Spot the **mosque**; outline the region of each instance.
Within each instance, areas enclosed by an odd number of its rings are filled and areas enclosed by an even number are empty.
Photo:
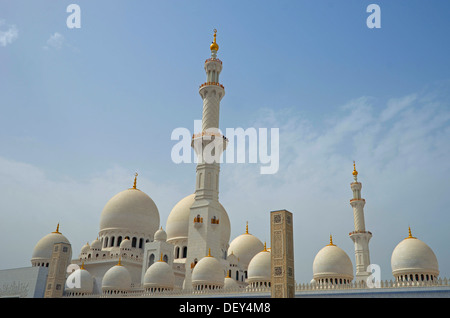
[[[0,270],[0,297],[159,297],[207,295],[243,297],[269,297],[272,279],[271,248],[249,232],[248,223],[244,233],[230,241],[231,230],[229,216],[219,200],[219,187],[220,165],[216,162],[209,162],[202,151],[213,142],[220,146],[213,148],[216,156],[226,149],[227,139],[218,130],[220,102],[226,92],[219,80],[223,62],[217,58],[218,47],[215,30],[213,42],[210,46],[211,56],[205,62],[206,82],[199,86],[199,93],[203,101],[202,133],[192,135],[192,146],[200,158],[196,168],[195,192],[180,200],[172,209],[164,228],[160,223],[160,216],[157,206],[151,197],[138,188],[138,177],[136,173],[133,186],[115,195],[106,203],[100,217],[99,231],[96,238],[87,242],[76,254],[72,253],[70,241],[60,232],[59,224],[54,232],[47,234],[36,244],[31,256],[31,268]],[[449,280],[440,278],[438,261],[432,249],[425,243],[412,235],[411,228],[408,236],[393,249],[391,261],[393,281],[383,282],[374,288],[368,285],[371,275],[369,245],[372,233],[365,228],[364,211],[365,200],[361,196],[362,185],[357,179],[358,173],[354,162],[353,169],[353,181],[350,185],[353,195],[350,202],[354,215],[354,230],[349,235],[355,246],[355,266],[345,251],[334,244],[331,235],[329,244],[323,247],[317,254],[312,265],[313,275],[310,283],[296,285],[295,296],[327,297],[348,295],[355,297],[366,295],[392,297],[407,293],[433,297],[450,297]]]

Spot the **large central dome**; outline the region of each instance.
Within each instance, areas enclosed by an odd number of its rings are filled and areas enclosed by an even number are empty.
[[[152,199],[145,193],[135,188],[131,188],[117,194],[108,201],[103,210],[100,219],[100,232],[116,230],[125,231],[153,236],[158,229],[160,224],[160,216],[156,205]]]

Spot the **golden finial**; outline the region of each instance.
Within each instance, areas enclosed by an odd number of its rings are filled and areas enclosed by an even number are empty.
[[[160,260],[158,261],[163,262],[163,253],[161,253],[160,258]]]
[[[211,51],[218,51],[219,49],[219,47],[217,43],[216,42],[216,35],[217,31],[218,30],[214,29],[214,39],[211,45],[210,46]]]
[[[359,175],[358,174],[357,170],[356,172],[355,161],[353,161],[353,167],[354,165],[353,173],[351,173],[355,176]]]
[[[333,244],[332,237],[331,233],[330,236],[330,244],[329,242],[328,246],[335,246],[335,244]]]
[[[84,262],[82,262],[80,269],[84,270],[85,269],[84,266]]]
[[[409,226],[408,229],[409,234],[407,238],[407,239],[414,238],[416,238],[412,236],[411,229]]]
[[[212,257],[211,254],[211,252],[210,247],[208,253],[207,257]]]
[[[137,182],[137,178],[138,174],[136,171],[135,175],[133,189],[137,189],[136,186]]]
[[[264,247],[263,251],[266,252],[267,252],[266,241],[264,244]]]
[[[246,230],[245,234],[249,234],[248,229],[248,220],[246,223]]]
[[[121,262],[121,258],[119,257],[118,263],[117,266],[122,266]]]
[[[57,225],[56,231],[55,231],[51,233],[61,234],[59,231],[59,222]]]

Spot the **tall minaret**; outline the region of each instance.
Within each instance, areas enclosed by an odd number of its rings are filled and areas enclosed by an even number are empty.
[[[351,185],[351,187],[353,194],[353,198],[349,201],[353,209],[354,221],[354,231],[348,234],[354,243],[355,248],[356,270],[355,280],[358,281],[364,280],[364,283],[370,274],[367,270],[367,268],[370,264],[369,246],[369,242],[373,234],[365,229],[364,212],[365,199],[361,198],[361,191],[362,185],[357,179],[358,172],[356,171],[355,162],[353,171],[354,181]]]
[[[222,69],[222,62],[216,57],[219,47],[216,41],[216,30],[214,30],[214,40],[210,47],[212,57],[205,61],[204,68],[206,72],[207,80],[199,87],[199,93],[203,101],[202,132],[193,135],[192,144],[197,156],[195,200],[190,210],[190,214],[188,234],[188,244],[184,288],[192,288],[191,274],[193,268],[197,262],[208,254],[222,261],[226,256],[228,242],[223,242],[222,232],[227,223],[224,218],[228,218],[225,211],[219,202],[219,186],[220,158],[226,146],[227,140],[221,133],[219,129],[219,118],[220,102],[225,93],[224,88],[219,82],[219,75]]]

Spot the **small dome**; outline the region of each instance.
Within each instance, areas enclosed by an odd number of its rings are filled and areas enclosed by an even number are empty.
[[[264,246],[264,250],[255,255],[250,262],[248,266],[248,283],[259,282],[271,282],[271,253]]]
[[[120,249],[124,249],[129,250],[132,248],[132,244],[131,239],[130,241],[128,237],[124,238],[120,244]]]
[[[65,289],[66,293],[90,294],[94,293],[93,292],[94,281],[92,276],[86,269],[85,270],[83,264],[80,268],[71,273],[68,277],[66,281],[66,285]]]
[[[192,272],[192,283],[194,288],[200,285],[211,285],[219,287],[223,287],[224,283],[225,275],[224,269],[221,263],[214,257],[209,255],[201,259],[195,266]]]
[[[245,233],[240,235],[233,240],[230,244],[228,250],[228,255],[235,254],[238,258],[240,263],[246,268],[253,257],[264,249],[264,244],[256,237],[248,233],[248,225]]]
[[[152,199],[145,193],[135,188],[131,188],[117,194],[108,201],[103,210],[100,217],[100,232],[111,230],[127,232],[132,232],[153,237],[154,234],[159,227],[160,217],[157,207]]]
[[[224,289],[238,289],[239,287],[239,283],[238,285],[237,281],[232,278],[228,276],[226,276],[224,282]]]
[[[102,287],[103,291],[113,291],[111,290],[125,292],[131,290],[131,277],[130,273],[125,266],[121,265],[120,260],[119,263],[111,268],[104,274],[102,282]]]
[[[59,223],[56,230],[56,231],[48,234],[39,240],[35,246],[33,250],[31,261],[33,265],[38,263],[45,262],[49,262],[52,256],[53,248],[54,244],[59,243],[65,243],[70,244],[69,240],[63,235],[59,231]],[[69,259],[71,259],[71,255],[70,253]]]
[[[144,288],[148,289],[153,288],[167,289],[171,290],[174,288],[175,278],[173,271],[170,265],[165,262],[161,260],[152,264],[147,270],[144,276]]]
[[[88,242],[81,248],[81,254],[84,254],[89,252],[91,248]]]
[[[391,259],[392,274],[395,278],[401,275],[414,274],[428,274],[437,277],[439,274],[439,268],[437,259],[432,249],[422,241],[412,236],[410,232],[408,237],[401,241],[395,248],[392,254]]]
[[[157,231],[156,232],[154,236],[154,240],[156,241],[160,241],[165,242],[167,239],[167,234],[162,228],[162,227]]]
[[[95,240],[91,242],[91,249],[94,250],[101,250],[102,246],[101,241],[97,239],[95,239]]]
[[[317,254],[314,260],[313,265],[313,278],[317,280],[324,278],[325,279],[345,279],[349,281],[353,280],[353,266],[351,261],[345,251],[333,244],[330,237],[330,244],[322,248]]]

